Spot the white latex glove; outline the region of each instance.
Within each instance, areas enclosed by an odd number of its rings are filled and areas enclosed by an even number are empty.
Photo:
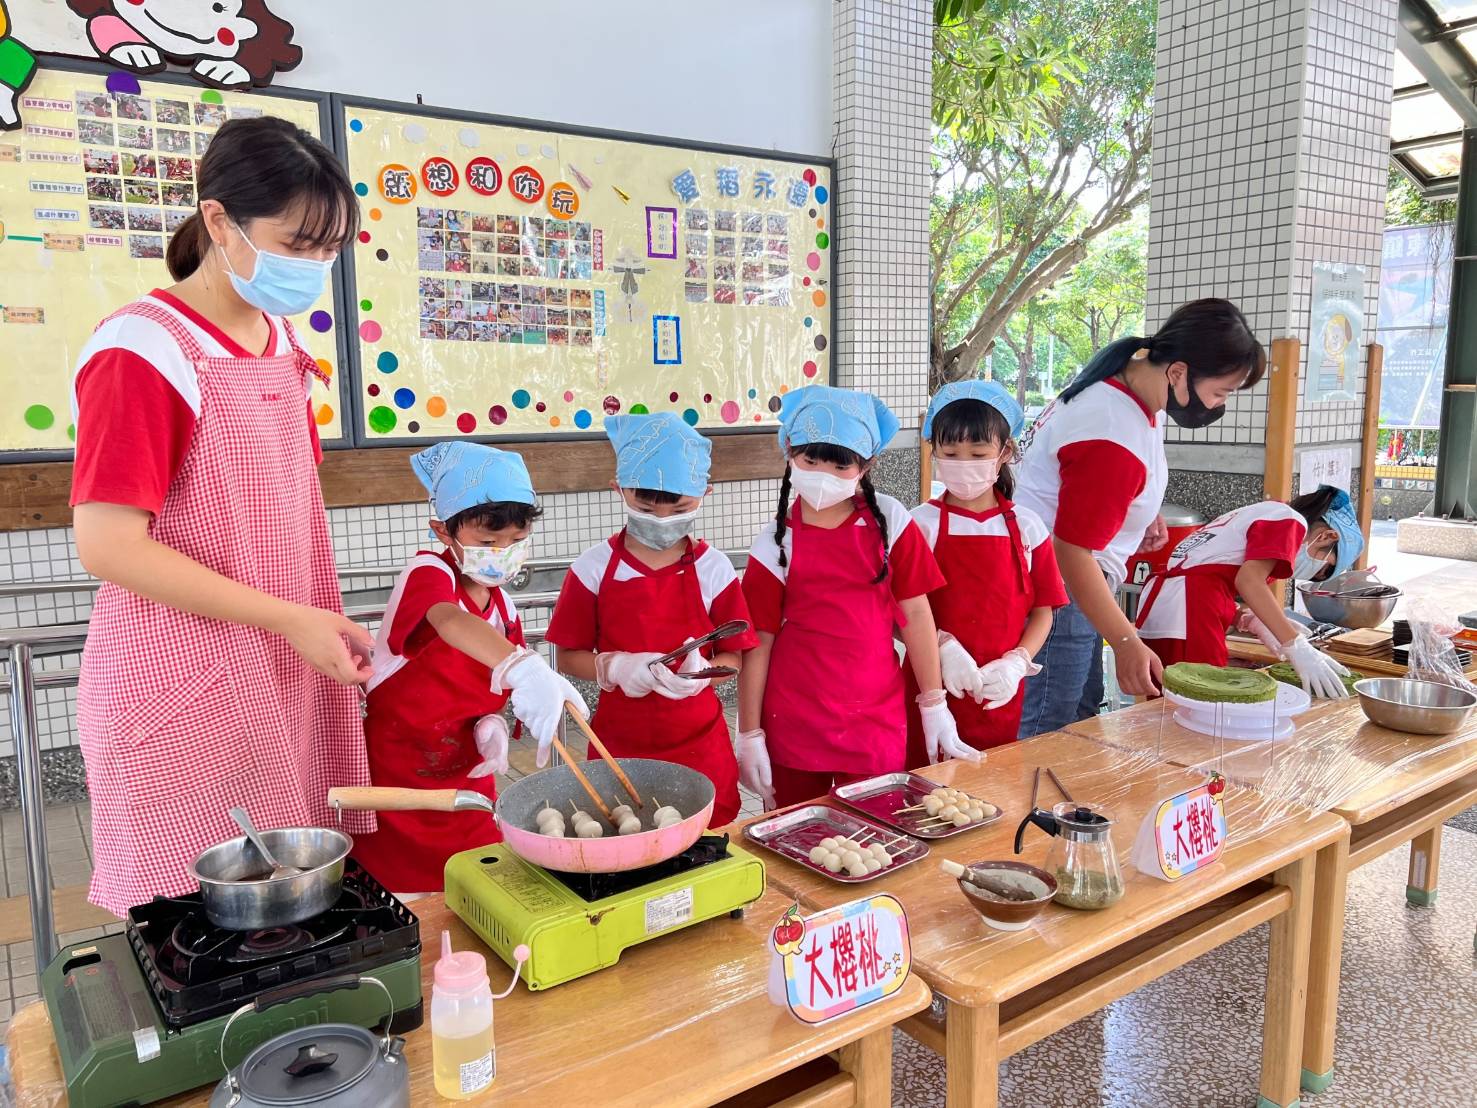
[[[1000,658],[987,663],[979,669],[981,680],[981,695],[977,700],[984,699],[986,710],[994,710],[1009,704],[1014,698],[1023,679],[1041,673],[1041,667],[1035,664],[1023,648],[1018,647],[1009,651]]]
[[[710,687],[712,683],[710,679],[697,678],[683,675],[699,672],[709,667],[709,660],[704,658],[700,650],[693,650],[683,657],[679,666],[672,684],[682,695],[675,699],[683,699],[698,695]],[[694,640],[687,638],[684,645]]]
[[[567,700],[583,715],[588,716],[588,709],[577,689],[566,679],[551,669],[541,656],[534,652],[520,649],[493,670],[491,688],[494,693],[511,692],[511,704],[514,715],[521,721],[538,743],[536,765],[541,768],[548,764],[550,750]]]
[[[508,772],[509,731],[501,715],[494,713],[481,717],[474,728],[474,742],[483,761],[467,773],[470,779],[477,779],[495,774]]]
[[[774,809],[775,805],[771,765],[767,749],[765,732],[761,729],[739,733],[737,741],[737,753],[740,769],[740,781],[749,790],[760,796],[766,811]]]
[[[691,680],[678,677],[664,665],[652,665],[662,654],[655,652],[604,652],[597,655],[596,661],[597,681],[601,689],[608,692],[618,689],[629,697],[638,698],[655,693],[668,699],[677,700],[684,699],[693,694]]]
[[[1337,661],[1317,650],[1308,640],[1301,637],[1295,637],[1287,643],[1280,645],[1280,653],[1296,670],[1305,690],[1312,696],[1327,699],[1344,699],[1350,694],[1339,677],[1349,675],[1349,670]]]
[[[979,702],[982,694],[980,670],[969,653],[953,635],[940,631],[938,637],[942,680],[948,694],[957,698],[969,696]]]
[[[919,694],[917,698],[925,740],[925,745],[930,764],[935,764],[942,759],[957,759],[978,763],[983,760],[983,755],[966,744],[959,736],[956,722],[948,706],[942,689]]]

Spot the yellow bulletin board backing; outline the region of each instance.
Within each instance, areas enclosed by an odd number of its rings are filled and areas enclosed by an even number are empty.
[[[267,113],[283,117],[320,137],[329,135],[328,97],[297,91],[218,92],[185,79],[141,79],[98,66],[47,59],[20,101],[23,128],[0,133],[0,421],[0,453],[23,452],[25,460],[67,455],[72,446],[71,381],[79,354],[99,321],[152,289],[173,284],[163,260],[169,233],[196,208],[195,181],[198,159],[216,128],[227,119]],[[340,361],[336,281],[313,312],[294,320],[301,340],[334,380],[333,390],[313,381],[313,401],[321,439],[328,443],[345,435],[335,371]]]
[[[832,177],[828,161],[775,153],[706,148],[635,136],[576,131],[455,111],[334,97],[338,141],[362,202],[364,232],[352,252],[349,299],[356,310],[359,375],[355,417],[360,442],[371,444],[453,437],[488,439],[597,434],[606,413],[672,410],[702,429],[741,430],[773,423],[785,390],[830,379]]]

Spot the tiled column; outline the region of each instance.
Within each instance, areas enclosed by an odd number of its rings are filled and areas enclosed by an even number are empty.
[[[1374,336],[1386,191],[1390,102],[1397,0],[1161,0],[1159,8],[1147,313],[1150,332],[1179,304],[1198,297],[1223,296],[1239,304],[1262,341],[1295,336],[1303,345],[1296,448],[1349,447],[1357,468],[1366,358],[1362,348],[1352,371],[1356,401],[1311,403],[1307,391],[1312,266],[1316,261],[1358,264],[1366,267],[1364,342]],[[1264,385],[1233,398],[1230,414],[1205,431],[1168,430],[1172,475],[1168,498],[1214,514],[1261,498],[1268,396]]]
[[[928,396],[929,334],[929,208],[932,183],[929,172],[933,9],[930,0],[839,0],[834,9],[835,69],[834,103],[837,200],[836,304],[836,384],[873,391],[894,409],[908,432],[878,465],[878,486],[911,504],[916,501],[918,486],[916,433]]]

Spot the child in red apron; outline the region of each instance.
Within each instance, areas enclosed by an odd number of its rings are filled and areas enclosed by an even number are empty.
[[[760,638],[741,675],[739,755],[744,784],[773,809],[822,795],[835,783],[905,768],[907,728],[903,679],[894,645],[894,631],[899,628],[920,693],[922,724],[929,743],[949,757],[979,757],[960,740],[941,687],[936,631],[926,595],[945,583],[921,533],[898,500],[875,493],[868,473],[874,460],[896,432],[899,423],[884,403],[865,392],[809,385],[782,398],[780,444],[788,459],[775,521],[756,536],[743,584]]]
[[[684,675],[709,666],[739,667],[740,655],[758,642],[751,628],[686,656],[676,668],[651,664],[655,659],[733,619],[749,622],[747,606],[731,561],[721,552],[692,536],[703,498],[708,493],[711,444],[674,413],[609,416],[604,425],[616,452],[615,493],[621,498],[628,524],[614,536],[586,551],[570,566],[545,637],[559,648],[558,664],[566,674],[599,683],[601,694],[592,725],[613,756],[650,758],[678,763],[705,774],[715,787],[712,827],[723,827],[739,814],[738,769],[723,708],[713,688],[719,680]]]
[[[974,380],[947,384],[932,398],[922,430],[932,446],[935,472],[947,489],[945,495],[918,507],[912,515],[932,549],[947,584],[928,595],[938,632],[942,678],[961,739],[975,749],[984,750],[1015,740],[1022,712],[1024,678],[1040,671],[1032,660],[1051,630],[1053,609],[1068,603],[1048,529],[1034,511],[1012,504],[1013,478],[1007,466],[1024,423],[1024,413],[1012,395],[996,382]],[[927,765],[930,759],[919,712],[909,711],[908,766]]]
[[[1182,540],[1169,556],[1165,569],[1152,575],[1145,585],[1136,622],[1144,642],[1167,664],[1184,661],[1223,666],[1229,661],[1225,635],[1238,621],[1296,669],[1306,689],[1315,696],[1338,699],[1348,695],[1340,678],[1349,670],[1317,650],[1305,639],[1306,631],[1287,618],[1271,582],[1285,579],[1321,580],[1347,569],[1362,552],[1364,542],[1348,494],[1328,485],[1288,502],[1264,501],[1229,512]],[[1236,605],[1238,593],[1251,611],[1243,616]]]
[[[428,490],[435,515],[430,527],[445,549],[417,553],[395,584],[375,646],[365,727],[372,783],[384,787],[473,790],[496,799],[494,773],[507,773],[509,731],[500,713],[510,701],[515,715],[539,742],[539,765],[544,763],[566,699],[584,709],[579,693],[525,645],[513,602],[502,586],[519,572],[531,549],[530,529],[540,514],[526,468],[519,454],[461,441],[440,443],[411,457],[411,466]],[[356,838],[354,855],[388,888],[406,893],[441,891],[448,857],[501,839],[491,820],[454,812],[381,812],[377,833]]]

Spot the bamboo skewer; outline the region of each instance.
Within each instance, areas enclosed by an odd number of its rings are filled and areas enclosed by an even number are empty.
[[[565,701],[565,709],[575,721],[590,743],[611,768],[616,778],[635,803],[636,809],[641,810],[645,804],[626,774],[615,759],[610,754],[602,742],[573,703]],[[577,775],[584,781],[583,775],[576,770]],[[560,754],[568,760],[562,748]],[[606,814],[608,819],[610,813],[607,809]],[[558,743],[557,736],[555,742],[557,747]]]

